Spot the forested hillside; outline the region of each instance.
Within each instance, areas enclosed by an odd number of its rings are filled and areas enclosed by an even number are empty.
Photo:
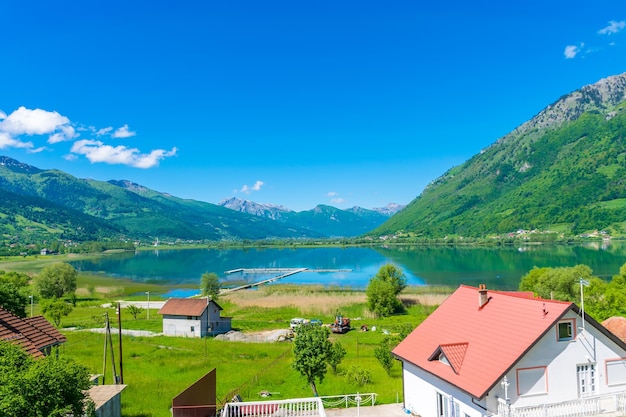
[[[317,237],[315,232],[274,222],[270,220],[234,211],[208,203],[191,200],[185,200],[151,190],[126,181],[114,181],[108,182],[79,179],[59,170],[42,170],[6,157],[0,157],[0,193],[4,203],[0,205],[1,233],[5,243],[17,238],[23,243],[28,242],[35,236],[39,238],[47,236],[74,240],[129,239],[147,239],[212,240]]]
[[[460,166],[451,169],[431,184],[402,211],[374,231],[373,235],[405,235],[428,237],[461,236],[476,237],[514,232],[520,229],[549,231],[577,234],[604,229],[611,233],[623,234],[626,217],[626,104],[626,73],[603,80],[561,98],[534,118]]]

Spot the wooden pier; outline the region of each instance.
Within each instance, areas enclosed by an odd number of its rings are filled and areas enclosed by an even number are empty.
[[[232,274],[236,273],[249,274],[263,274],[278,273],[279,275],[260,281],[240,286],[234,288],[224,289],[219,292],[223,294],[244,289],[248,289],[273,282],[292,275],[303,272],[317,272],[321,273],[344,272],[352,272],[352,269],[320,269],[298,268],[240,268],[226,271],[225,274]]]

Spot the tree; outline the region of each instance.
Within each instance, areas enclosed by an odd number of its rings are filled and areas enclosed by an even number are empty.
[[[332,367],[333,373],[337,373],[337,367],[341,362],[346,354],[346,351],[339,341],[337,341],[332,344],[327,360],[328,364]]]
[[[39,275],[35,279],[35,284],[42,298],[61,298],[66,295],[70,295],[74,293],[77,287],[77,272],[69,263],[54,263],[43,268]]]
[[[381,365],[386,372],[388,376],[390,376],[394,361],[393,355],[391,353],[390,341],[387,338],[382,340],[379,344],[374,350],[374,355]]]
[[[35,360],[16,344],[0,341],[0,416],[7,417],[36,416],[47,416],[60,417],[68,415],[84,415],[87,408],[88,398],[85,392],[90,386],[88,369],[72,360],[50,356]]]
[[[72,305],[67,303],[62,300],[56,299],[51,300],[45,300],[42,304],[42,312],[50,318],[51,318],[56,327],[59,327],[61,322],[62,317],[69,315],[73,309]]]
[[[143,310],[142,308],[137,306],[133,304],[129,304],[131,305],[128,305],[127,310],[135,320],[136,320],[138,316]]]
[[[220,290],[220,283],[219,278],[216,273],[212,272],[205,272],[201,277],[201,291],[204,296],[209,296],[211,299],[216,300],[219,294]]]
[[[27,293],[29,276],[25,274],[14,272],[0,273],[0,306],[17,316],[22,318],[26,317],[26,309],[29,299]]]
[[[295,338],[293,347],[294,359],[292,365],[293,368],[306,378],[307,382],[311,386],[314,396],[318,396],[316,381],[322,382],[327,372],[327,362],[332,346],[331,342],[328,339],[329,335],[329,331],[327,327],[317,326],[300,326]]]
[[[578,265],[573,267],[543,268],[534,268],[526,275],[522,279],[519,286],[520,291],[531,291],[542,298],[547,299],[553,299],[565,301],[580,302],[580,278],[589,281],[592,277],[592,271],[587,265]]]
[[[548,268],[534,268],[522,278],[519,289],[523,291],[531,291],[542,298],[576,302],[582,308],[580,286],[580,278],[588,282],[583,291],[585,313],[600,321],[612,316],[626,315],[626,265],[622,266],[619,275],[615,275],[609,283],[597,277],[593,277],[591,269],[585,265],[578,265],[573,267]]]
[[[403,272],[397,266],[390,264],[386,264],[380,268],[376,275],[371,279],[366,290],[368,309],[378,315],[383,317],[388,316],[402,309],[402,305],[396,296],[406,287],[406,278]]]

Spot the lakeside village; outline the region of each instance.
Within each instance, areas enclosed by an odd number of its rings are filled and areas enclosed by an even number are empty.
[[[612,317],[600,323],[585,313],[582,294],[586,283],[580,278],[581,305],[572,302],[541,298],[529,291],[494,291],[483,285],[476,287],[461,285],[415,328],[402,338],[391,350],[391,356],[402,365],[402,394],[397,403],[376,406],[376,393],[361,394],[357,392],[331,397],[317,396],[276,400],[267,392],[263,401],[244,401],[238,394],[225,404],[218,404],[216,368],[211,370],[172,399],[170,411],[173,417],[212,416],[336,416],[361,415],[441,417],[534,417],[613,416],[626,415],[626,318]],[[232,334],[232,317],[222,316],[223,307],[209,296],[197,298],[171,298],[159,305],[158,313],[162,320],[162,334],[169,337],[199,338]],[[42,316],[18,317],[0,306],[0,339],[16,344],[35,359],[57,354],[68,338]],[[118,417],[122,416],[121,397],[126,387],[123,383],[120,340],[119,377],[105,385],[103,375],[95,376],[86,394],[94,403],[93,415],[100,417]],[[293,318],[282,340],[293,340],[296,355],[298,341],[306,337],[306,347],[315,343],[315,329],[325,329],[327,325],[318,320]],[[336,334],[373,330],[366,327],[352,328],[350,318],[338,316],[327,331]],[[112,347],[112,331],[107,318],[105,329],[105,353]],[[314,388],[316,378],[314,374],[308,378]]]

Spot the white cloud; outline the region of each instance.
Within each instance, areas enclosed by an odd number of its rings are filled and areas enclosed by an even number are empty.
[[[617,33],[624,29],[626,26],[626,21],[609,21],[609,25],[603,28],[598,31],[598,34],[605,35],[609,35]]]
[[[334,197],[338,195],[338,193],[333,191],[329,192],[327,194],[328,197]]]
[[[250,194],[250,192],[255,191],[260,191],[265,182],[258,180],[253,186],[243,185],[240,191],[241,192],[246,194]]]
[[[0,131],[0,149],[11,148],[33,148],[34,146],[32,142],[25,142],[17,140],[7,133]]]
[[[331,201],[332,204],[341,204],[345,202],[346,201],[342,198],[332,198]]]
[[[566,46],[565,50],[564,51],[564,55],[566,59],[572,59],[576,57],[576,55],[580,53],[581,49],[584,45],[584,44],[579,45],[581,46],[571,45]]]
[[[107,127],[99,129],[93,126],[84,127],[80,125],[74,126],[67,117],[63,116],[57,112],[38,109],[28,109],[22,106],[8,115],[0,110],[0,149],[9,148],[24,148],[31,153],[35,153],[50,149],[44,146],[36,148],[33,142],[22,140],[21,136],[48,135],[47,142],[52,145],[68,141],[75,141],[71,147],[70,153],[63,157],[67,160],[75,160],[80,155],[84,156],[92,163],[100,162],[111,164],[121,164],[138,168],[150,168],[158,165],[162,159],[176,155],[178,150],[174,147],[170,150],[156,149],[144,154],[139,149],[125,146],[110,146],[99,140],[76,140],[79,136],[78,131],[86,132],[97,137],[107,135],[113,138],[127,138],[137,135],[125,124],[114,131],[113,127]],[[258,190],[262,186],[263,182],[258,182],[251,189]]]
[[[60,131],[50,135],[48,139],[48,143],[53,144],[61,142],[70,140],[78,137],[78,135],[73,127],[69,125],[60,127]]]
[[[51,112],[40,109],[28,109],[22,106],[4,118],[0,125],[0,131],[16,136],[24,134],[29,135],[39,135],[50,134],[63,128],[69,126],[70,120],[66,117],[61,115],[57,112]]]
[[[126,138],[131,137],[136,135],[136,132],[130,131],[128,126],[126,123],[125,125],[117,129],[112,135],[113,138]]]
[[[49,149],[46,147],[38,147],[40,148],[30,149],[26,152],[31,153],[39,153],[43,151]]]
[[[177,152],[177,148],[173,148],[169,151],[159,149],[151,151],[149,154],[142,154],[137,148],[130,148],[123,146],[114,146],[107,145],[100,141],[92,140],[79,140],[74,143],[70,151],[75,154],[83,155],[92,163],[100,162],[105,163],[126,165],[139,168],[150,168],[158,165],[159,161],[167,157],[174,156]]]
[[[78,136],[74,128],[67,117],[61,115],[57,112],[52,112],[40,109],[28,109],[22,106],[7,116],[4,112],[0,112],[0,133],[9,135],[12,141],[4,140],[5,147],[33,147],[32,143],[20,141],[17,137],[23,135],[50,135],[48,141],[52,144],[73,139]],[[7,144],[12,142],[12,146]]]
[[[94,127],[93,129],[95,132],[96,136],[101,136],[107,134],[113,130],[113,128],[111,127],[108,127],[100,129],[96,130]]]

